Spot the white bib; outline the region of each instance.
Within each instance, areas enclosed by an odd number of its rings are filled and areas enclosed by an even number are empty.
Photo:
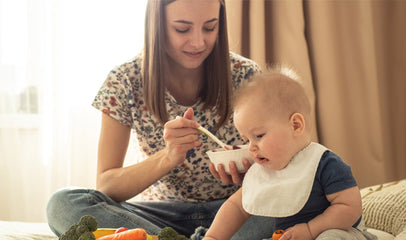
[[[250,214],[255,215],[273,217],[284,217],[291,216],[297,213],[303,208],[309,197],[311,192],[315,176],[321,156],[328,149],[317,143],[312,142],[306,147],[295,155],[284,169],[278,170],[273,170],[255,163],[250,167],[245,176],[242,186],[242,204],[244,209]]]

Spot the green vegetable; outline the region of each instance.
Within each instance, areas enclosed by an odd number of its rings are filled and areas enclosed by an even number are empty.
[[[162,229],[158,235],[158,239],[161,240],[167,240],[174,239],[176,238],[178,234],[173,228],[169,227],[166,227]]]
[[[95,240],[95,237],[93,233],[97,228],[97,221],[95,217],[89,215],[85,215],[80,218],[79,222],[72,225],[65,233],[60,236],[59,240]]]
[[[190,240],[190,238],[185,237],[187,236],[182,235],[178,235],[175,239],[176,240]]]
[[[180,235],[171,227],[166,227],[162,229],[158,235],[158,239],[161,240],[189,240],[191,239],[184,236],[185,235]]]
[[[77,240],[96,240],[95,235],[91,232],[87,232],[83,234],[79,237],[79,239]]]
[[[84,225],[88,227],[89,231],[93,232],[93,231],[97,230],[97,223],[98,225],[96,218],[90,215],[84,215],[86,216],[82,216],[79,222],[82,225]]]

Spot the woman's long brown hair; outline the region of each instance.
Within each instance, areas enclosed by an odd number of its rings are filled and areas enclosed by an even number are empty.
[[[164,75],[168,56],[165,51],[165,45],[166,33],[165,29],[166,23],[165,6],[176,0],[149,0],[147,4],[145,19],[145,33],[143,59],[143,66],[142,70],[143,76],[144,99],[149,111],[163,124],[170,119],[166,108],[165,99],[165,94]],[[215,127],[219,128],[228,120],[231,115],[231,98],[233,89],[231,75],[227,29],[225,2],[224,0],[219,0],[220,4],[219,23],[219,28],[218,37],[211,53],[204,62],[205,76],[205,80],[199,96],[204,105],[204,109],[214,108],[219,119]]]

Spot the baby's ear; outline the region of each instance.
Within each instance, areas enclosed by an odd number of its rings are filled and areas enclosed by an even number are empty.
[[[294,135],[297,136],[301,135],[304,132],[305,128],[305,120],[303,115],[299,113],[295,113],[291,115],[290,119],[290,123],[294,132]]]

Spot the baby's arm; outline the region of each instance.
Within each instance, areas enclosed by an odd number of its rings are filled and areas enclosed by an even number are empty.
[[[294,239],[315,239],[319,234],[328,229],[338,229],[349,230],[360,217],[362,213],[362,205],[360,192],[357,186],[355,186],[326,196],[331,204],[324,212],[308,222],[307,224],[298,224],[287,230],[283,237],[280,240],[291,237]]]
[[[362,202],[360,192],[357,186],[355,186],[326,196],[332,205],[326,209],[322,214],[308,222],[308,225],[313,237],[315,237],[325,230],[333,228],[338,229],[347,230],[351,228],[360,217],[362,213]]]
[[[223,240],[230,239],[238,230],[250,216],[242,207],[242,190],[241,188],[231,196],[221,207],[217,213],[215,218],[208,231],[207,231],[203,240]]]

